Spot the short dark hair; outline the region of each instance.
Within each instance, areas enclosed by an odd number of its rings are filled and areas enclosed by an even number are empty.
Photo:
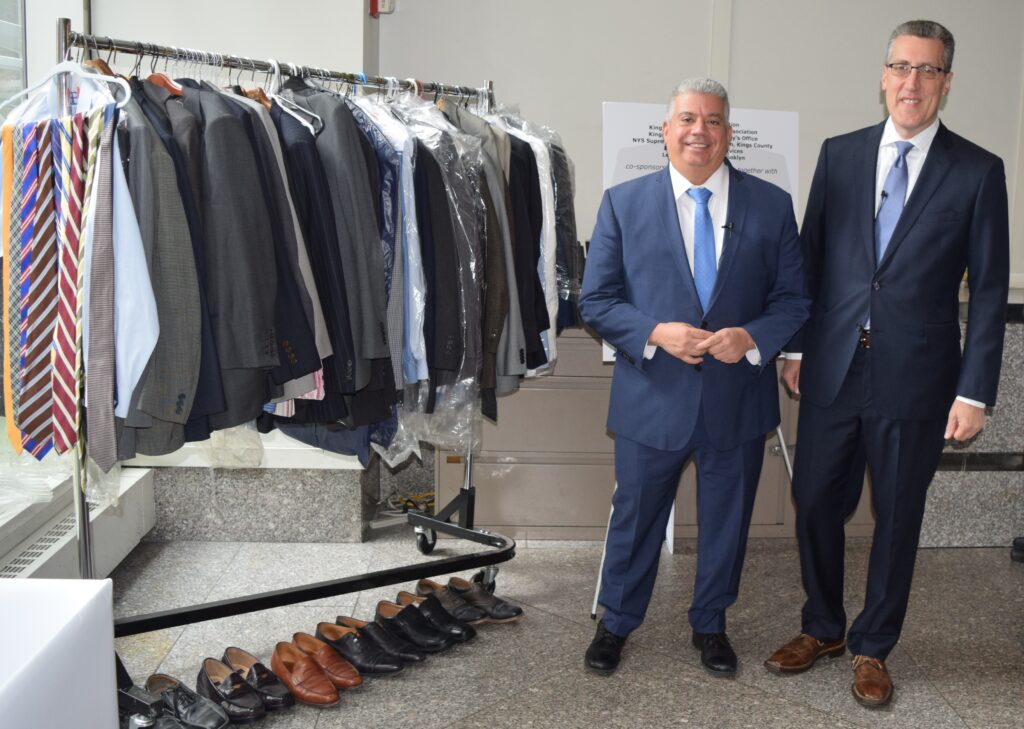
[[[892,32],[887,46],[886,61],[891,60],[891,51],[894,40],[899,36],[912,36],[921,38],[941,40],[943,46],[943,59],[944,69],[947,73],[951,71],[955,47],[954,37],[950,31],[938,22],[926,20],[912,20],[900,24]]]

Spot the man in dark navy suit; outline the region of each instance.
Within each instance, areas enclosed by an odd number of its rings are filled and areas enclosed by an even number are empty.
[[[807,670],[820,655],[842,655],[848,642],[854,658],[853,695],[864,706],[882,706],[892,698],[892,681],[883,662],[898,640],[906,612],[927,491],[946,439],[968,440],[983,427],[986,407],[995,403],[1001,360],[1008,288],[1008,212],[1002,160],[947,129],[938,119],[940,103],[951,87],[954,39],[947,29],[932,21],[910,21],[892,31],[881,81],[890,117],[883,123],[823,142],[800,235],[814,301],[808,323],[787,349],[803,359],[787,359],[782,374],[791,391],[802,394],[793,490],[803,579],[807,599],[802,612],[802,633],[766,660],[767,668],[784,674]],[[866,454],[876,521],[864,608],[848,630],[843,604],[844,516],[848,488],[861,488],[863,459]],[[965,269],[969,274],[970,300],[965,342],[961,352],[959,293]]]
[[[733,169],[725,160],[731,138],[727,92],[710,78],[682,82],[672,97],[663,132],[670,163],[665,170],[613,187],[605,193],[587,258],[579,309],[585,321],[617,350],[607,426],[615,435],[616,488],[599,599],[605,611],[584,663],[596,673],[611,673],[617,667],[625,638],[642,623],[656,577],[660,547],[682,469],[692,455],[697,461],[699,524],[697,571],[689,620],[704,667],[716,674],[734,674],[738,661],[725,633],[725,612],[737,596],[749,524],[763,457],[765,435],[780,423],[774,357],[807,319],[809,307],[791,197],[777,187]]]

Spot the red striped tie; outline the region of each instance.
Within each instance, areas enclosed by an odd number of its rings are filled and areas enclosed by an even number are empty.
[[[68,451],[76,444],[80,418],[78,400],[81,381],[81,288],[82,251],[80,238],[85,181],[84,159],[86,151],[82,114],[60,119],[62,150],[61,170],[62,182],[61,188],[62,226],[58,226],[58,294],[57,313],[52,354],[53,412],[54,445],[59,454]]]

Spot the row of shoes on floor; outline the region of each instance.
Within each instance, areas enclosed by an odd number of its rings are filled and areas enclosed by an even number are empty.
[[[339,691],[361,685],[364,677],[395,674],[407,665],[422,663],[429,654],[443,652],[457,643],[469,642],[476,634],[473,625],[516,622],[522,615],[522,609],[488,592],[481,584],[452,576],[446,586],[426,578],[416,583],[416,593],[398,592],[397,602],[379,601],[373,623],[339,615],[334,623],[320,622],[314,634],[295,632],[290,643],[277,642],[269,669],[252,654],[234,646],[226,649],[221,659],[205,658],[198,674],[195,693],[173,677],[157,673],[147,679],[146,690],[161,699],[164,713],[153,726],[157,729],[221,729],[231,723],[248,723],[262,718],[267,712],[291,706],[297,701],[319,707],[335,705],[341,700]]]

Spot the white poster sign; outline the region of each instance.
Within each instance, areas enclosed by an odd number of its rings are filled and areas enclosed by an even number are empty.
[[[733,131],[733,141],[728,156],[730,161],[737,169],[772,182],[788,192],[795,200],[798,196],[798,112],[732,108],[730,114]],[[666,109],[664,104],[618,102],[604,102],[603,107],[603,181],[605,188],[664,168],[668,162],[661,131]]]

